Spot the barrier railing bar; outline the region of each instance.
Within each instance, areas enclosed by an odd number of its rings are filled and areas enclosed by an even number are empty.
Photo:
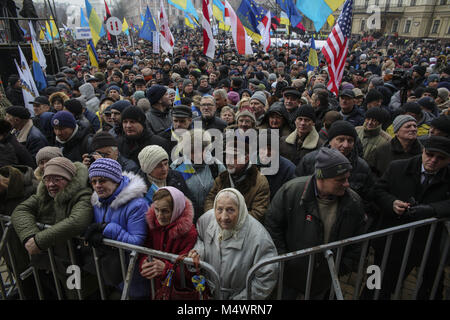
[[[73,244],[71,240],[67,240],[67,245],[68,247],[70,260],[72,265],[78,265],[76,260],[75,257],[74,251]],[[78,298],[80,300],[84,299],[82,297],[81,289],[76,289]]]
[[[331,291],[335,291],[336,293],[336,298],[339,300],[344,300],[341,289],[337,270],[336,270],[333,258],[333,252],[330,250],[326,250],[328,251],[325,251],[324,255],[328,263],[328,268],[329,266],[330,273],[332,280],[332,286],[334,290],[329,290]]]
[[[14,278],[15,277],[19,278],[18,276],[17,268],[15,264],[15,260],[12,254],[12,252],[11,247],[9,243],[6,244],[6,249],[8,254],[14,276],[14,277],[11,274],[11,273],[8,267],[7,266],[8,274],[12,285],[14,282]],[[22,284],[19,279],[15,280],[15,284],[17,287],[20,299],[24,299],[23,287],[22,289]]]
[[[120,248],[119,249],[119,255],[121,267],[122,275],[124,282],[126,278],[126,273],[125,268],[126,270],[125,261],[124,249]]]
[[[35,281],[38,293],[38,296],[40,300],[44,300],[45,298],[43,293],[42,284],[40,280],[40,277],[37,268],[33,267],[32,266],[32,271]]]
[[[51,248],[52,247],[48,248],[48,254],[50,262],[51,270],[53,274],[54,280],[58,298],[59,300],[63,300],[63,297],[59,281],[56,270],[56,265],[54,257],[53,249]]]
[[[337,251],[336,257],[336,261],[335,266],[337,276],[339,277],[339,273],[340,265],[343,249],[343,247],[339,247]],[[330,290],[329,300],[333,300],[334,298],[334,290]]]
[[[183,289],[186,288],[186,282],[184,270],[185,270],[183,261],[181,261],[180,264],[180,273],[181,277],[180,282],[181,286]]]
[[[402,263],[395,290],[394,299],[394,300],[398,300],[398,298],[402,284],[407,262],[409,257],[410,250],[412,245],[412,241],[415,233],[415,229],[410,229],[408,236],[408,239],[406,244],[405,251],[403,256]]]
[[[437,273],[435,278],[430,296],[430,300],[434,300],[439,282],[443,272],[447,257],[450,244],[450,223],[446,222],[445,224],[447,229],[447,237],[442,254]]]
[[[150,281],[151,289],[151,295],[153,301],[155,298],[156,291],[155,290],[155,284],[154,279],[153,277]],[[153,258],[151,257],[153,256],[149,255],[147,257],[147,261],[151,262]]]
[[[277,295],[277,299],[280,300],[282,299],[283,284],[283,280],[285,263],[286,262],[283,261],[279,262],[279,269],[278,284]],[[250,299],[250,293],[248,289],[247,294],[247,299]],[[252,286],[247,286],[250,287]]]
[[[4,284],[3,278],[0,273],[0,292],[3,300],[6,300],[7,297],[6,288]]]
[[[359,263],[357,276],[357,280],[355,285],[353,297],[353,301],[358,299],[363,276],[363,269],[367,252],[368,249],[369,239],[365,241],[364,242],[363,247],[361,251]]]
[[[134,270],[138,257],[138,255],[136,251],[132,251],[130,254],[130,260],[125,281],[124,286],[122,293],[121,300],[128,300],[129,298],[129,290],[133,276]]]
[[[313,270],[314,266],[315,254],[311,254],[309,257],[308,270],[306,286],[305,291],[305,300],[309,300],[311,287],[312,282]]]
[[[384,273],[389,255],[393,237],[392,233],[391,235],[388,235],[385,246],[382,260],[381,269],[380,282],[382,283]],[[375,289],[374,300],[378,300],[380,294],[380,290],[379,289]]]
[[[432,241],[434,236],[435,230],[437,226],[437,223],[433,223],[430,228],[425,248],[420,267],[418,273],[416,281],[416,287],[413,296],[413,300],[417,299],[418,292],[423,281],[423,276],[426,263],[428,259]]]
[[[102,300],[106,300],[106,295],[104,287],[103,278],[101,275],[101,272],[99,263],[99,259],[98,257],[96,248],[92,247],[92,250],[94,261],[96,272],[98,282],[99,286],[100,294]]]
[[[4,254],[4,252],[6,245],[6,244],[9,239],[10,235],[10,231],[12,226],[11,222],[6,223],[6,226],[3,221],[1,221],[1,225],[3,232],[3,233],[2,237],[0,241],[0,256],[1,258]]]

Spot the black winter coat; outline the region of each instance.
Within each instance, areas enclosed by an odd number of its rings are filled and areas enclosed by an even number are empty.
[[[203,131],[204,130],[213,129],[217,129],[223,132],[224,130],[228,125],[225,121],[220,118],[216,116],[211,119],[205,119],[200,116],[201,117],[194,118],[193,121],[196,122],[198,121],[201,122]]]
[[[161,133],[162,132],[166,129],[170,127],[172,123],[172,121],[169,110],[165,112],[159,111],[159,110],[152,107],[150,107],[150,108],[146,113],[147,122],[147,126],[152,133],[157,134]]]
[[[82,155],[88,152],[89,148],[88,147],[89,136],[85,135],[82,131],[78,130],[74,137],[67,142],[63,143],[56,141],[55,146],[61,148],[64,157],[69,159],[73,162],[82,162]]]
[[[315,192],[315,176],[308,176],[293,179],[283,185],[275,195],[265,215],[265,226],[272,238],[279,254],[283,254],[324,244],[324,227],[320,217]],[[339,199],[336,220],[331,230],[329,242],[332,242],[356,236],[363,233],[365,225],[361,198],[352,189],[347,189],[344,195]],[[308,258],[300,258],[286,262],[284,284],[303,292],[306,284],[308,265]],[[320,293],[330,287],[331,280],[326,260],[322,254],[317,254],[315,258],[315,265],[311,289],[311,296]],[[344,247],[340,269],[340,273],[344,274],[355,269],[360,253],[360,245]]]
[[[16,137],[10,134],[7,134],[0,142],[2,144],[10,144],[13,148],[18,162],[17,164],[31,167],[31,168],[35,169],[37,165],[31,154],[27,149],[26,147],[21,144],[17,141]]]

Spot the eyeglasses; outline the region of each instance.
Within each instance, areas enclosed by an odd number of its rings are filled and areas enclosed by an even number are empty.
[[[57,184],[63,181],[64,180],[66,179],[62,177],[49,176],[47,176],[43,178],[44,183],[46,183],[47,184],[51,182],[52,183]]]

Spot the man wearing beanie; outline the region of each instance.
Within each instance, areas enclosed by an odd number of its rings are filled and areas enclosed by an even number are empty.
[[[121,120],[121,115],[124,110],[128,107],[132,105],[128,100],[122,100],[114,102],[110,107],[109,107],[111,111],[111,120],[113,121],[114,125],[114,127],[108,132],[110,133],[115,137],[121,136],[123,134]]]
[[[148,204],[144,198],[147,188],[143,178],[136,174],[128,172],[122,172],[122,168],[117,161],[106,158],[100,158],[89,167],[89,179],[93,189],[92,201],[94,212],[94,221],[84,233],[84,237],[88,244],[94,247],[98,247],[104,238],[139,246],[143,246],[147,235],[147,227],[145,215],[148,209]],[[103,279],[107,285],[117,285],[124,281],[120,267],[115,270],[106,265],[103,269]],[[130,299],[143,298],[149,295],[149,289],[142,297],[137,288],[138,281],[145,286],[145,279],[138,276],[136,270],[130,289]],[[83,268],[95,274],[95,264],[88,262]],[[89,261],[94,261],[91,256]],[[117,259],[118,264],[121,260]]]
[[[264,117],[265,111],[266,113],[267,100],[266,96],[263,91],[256,91],[252,96],[250,99],[250,105],[253,110],[253,112],[255,116],[258,127],[259,126]]]
[[[112,159],[118,162],[121,166],[124,172],[131,172],[138,173],[140,167],[134,161],[129,159],[125,157],[119,152],[117,139],[114,136],[107,132],[97,132],[92,138],[91,142],[90,149],[93,153],[87,154],[89,153],[83,154],[83,163],[88,169],[93,161],[103,158],[107,158]]]
[[[338,150],[322,147],[317,153],[314,166],[315,170],[311,175],[295,178],[284,184],[276,193],[265,216],[265,226],[277,247],[278,254],[282,254],[328,243],[360,235],[364,232],[364,212],[360,196],[350,188],[349,178],[352,167],[349,160]],[[296,299],[299,293],[304,293],[307,277],[308,261],[305,257],[286,262],[285,266],[282,299]],[[314,265],[311,287],[311,299],[327,299],[331,285],[328,266],[325,259],[318,259]],[[352,266],[356,265],[355,257],[359,259],[361,247],[357,245],[344,251],[339,269],[345,274],[352,271]]]
[[[440,112],[444,113],[444,111],[447,111],[448,113],[448,108],[450,107],[449,90],[446,88],[438,88],[438,95],[435,101],[438,107],[439,111]]]
[[[357,192],[364,201],[366,213],[370,211],[369,207],[370,195],[370,191],[374,183],[372,174],[369,166],[365,160],[359,156],[357,147],[358,139],[357,133],[354,127],[349,122],[342,120],[338,120],[333,123],[328,131],[328,141],[324,146],[341,152],[348,160],[353,167],[348,180],[353,191]],[[310,153],[303,158],[296,168],[296,176],[304,176],[313,174],[315,169],[315,161],[316,157],[320,151],[318,150]]]
[[[190,199],[195,209],[197,207],[197,203],[189,190],[183,177],[180,172],[173,170],[169,168],[169,155],[163,148],[157,145],[148,145],[140,151],[138,157],[141,170],[146,174],[145,179],[147,190],[145,194],[145,198],[149,205],[151,205],[154,192],[162,187],[171,186],[176,188],[185,194],[184,195]]]
[[[20,240],[30,255],[32,264],[39,265],[38,273],[46,292],[53,292],[52,298],[57,298],[53,277],[48,257],[44,251],[50,248],[54,250],[56,266],[56,275],[60,286],[63,290],[63,299],[76,299],[76,293],[72,290],[68,290],[66,282],[67,276],[66,271],[71,262],[67,248],[67,241],[82,234],[92,220],[93,216],[91,201],[92,190],[88,186],[88,172],[85,166],[79,162],[73,163],[68,158],[54,157],[45,164],[43,179],[39,184],[36,194],[32,196],[17,206],[11,217],[11,221]],[[36,222],[40,223],[51,224],[53,227],[42,230],[36,226]]]
[[[92,125],[89,120],[85,117],[84,112],[85,111],[81,102],[77,99],[70,99],[64,102],[64,109],[62,110],[69,111],[73,115],[76,120],[78,126],[83,135],[86,135],[95,133],[94,129]]]
[[[110,85],[106,90],[105,92],[108,98],[109,97],[115,100],[116,101],[123,100],[123,98],[121,95],[121,91],[118,85]]]
[[[381,177],[388,167],[391,162],[395,160],[408,159],[422,153],[422,148],[417,138],[417,119],[410,115],[406,114],[404,115],[400,115],[395,118],[392,125],[395,135],[388,144],[382,144],[375,149],[374,154],[374,165],[372,168],[373,172],[379,177]]]
[[[321,147],[323,143],[318,134],[315,128],[315,121],[316,119],[314,109],[309,105],[303,105],[297,109],[293,116],[296,129],[287,136],[282,137],[280,141],[280,155],[281,155],[291,161],[297,166],[305,155]]]
[[[251,112],[247,110],[243,110],[243,111],[237,113],[236,118],[237,125],[232,125],[226,128],[226,129],[230,129],[237,128],[241,130],[241,133],[243,133],[250,129],[255,129],[256,127],[256,120],[255,115]]]
[[[159,134],[171,126],[171,118],[169,112],[172,105],[168,92],[166,87],[159,85],[154,85],[146,90],[146,96],[150,102],[150,107],[149,111],[145,114],[147,119],[147,124],[150,131],[155,134]]]
[[[89,136],[84,134],[79,128],[75,118],[69,111],[59,111],[52,117],[52,124],[56,139],[55,146],[61,148],[64,156],[72,161],[82,161],[82,154],[86,153],[88,149],[88,144]]]
[[[423,142],[423,151],[419,154],[408,159],[392,162],[382,177],[376,184],[374,190],[374,198],[377,204],[383,212],[380,229],[383,229],[432,217],[441,218],[448,218],[450,214],[450,200],[449,196],[450,190],[450,139],[439,136],[431,136]],[[423,281],[416,298],[422,300],[429,299],[437,272],[441,255],[441,245],[444,241],[443,237],[447,234],[443,224],[437,224],[429,246],[428,258],[423,270]],[[389,299],[394,291],[402,261],[408,236],[408,233],[399,233],[394,236],[387,261],[387,267],[381,284],[380,299]],[[408,260],[404,272],[405,278],[413,268],[421,265],[428,236],[429,228],[419,228],[414,235]],[[375,264],[380,264],[383,258],[384,241],[375,247]],[[433,298],[441,301],[443,292],[443,276],[437,284],[436,296]]]
[[[383,99],[383,95],[376,89],[370,89],[365,98],[365,101],[367,110],[376,107],[380,108],[382,104]]]
[[[429,113],[425,112],[417,102],[408,102],[403,105],[402,108],[405,112],[405,115],[408,115],[414,117],[417,123],[417,136],[422,136],[428,134],[430,128],[429,123],[434,119]],[[385,131],[394,138],[395,132],[394,124],[391,124]]]
[[[34,170],[34,174],[38,181],[41,181],[44,173],[44,167],[47,162],[53,158],[58,157],[63,157],[63,155],[61,151],[58,147],[47,146],[39,150],[39,151],[36,155],[36,161],[37,167],[35,171]]]
[[[121,120],[123,135],[118,138],[118,146],[120,154],[127,158],[132,160],[139,165],[138,154],[146,145],[159,145],[170,154],[170,144],[164,139],[159,136],[152,133],[147,127],[146,117],[143,111],[139,107],[131,106],[126,109],[122,112]]]
[[[374,166],[374,153],[376,148],[382,144],[389,143],[392,137],[386,132],[382,128],[382,124],[388,119],[389,115],[382,109],[378,107],[374,107],[365,112],[365,120],[363,125],[355,128],[359,138],[362,144],[363,150],[363,157],[371,168]]]
[[[25,107],[17,106],[11,106],[6,109],[6,114],[5,118],[11,125],[13,129],[11,132],[17,139],[17,141],[26,147],[33,157],[35,157],[37,152],[42,148],[48,145],[47,139],[39,129],[33,125],[33,121],[31,118],[30,112]]]

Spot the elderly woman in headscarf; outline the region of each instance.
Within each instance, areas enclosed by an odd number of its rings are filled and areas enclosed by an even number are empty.
[[[220,191],[215,198],[214,208],[208,211],[200,217],[197,223],[198,239],[194,249],[190,251],[188,257],[193,258],[197,256],[202,260],[213,266],[218,273],[221,283],[222,298],[230,300],[255,299],[265,299],[270,295],[276,284],[278,272],[278,263],[270,264],[257,271],[251,282],[251,297],[247,297],[246,278],[249,271],[255,264],[263,260],[277,256],[277,250],[269,234],[263,226],[248,213],[244,198],[240,192],[233,188],[227,188]],[[212,292],[220,288],[214,288],[208,280],[208,284]]]
[[[180,255],[188,253],[195,245],[197,238],[197,232],[193,223],[193,217],[194,215],[192,203],[181,191],[173,187],[164,187],[157,190],[153,196],[153,202],[146,215],[146,219],[148,226],[148,235],[145,246],[156,250]],[[142,276],[150,280],[155,278],[155,290],[160,288],[169,271],[173,268],[173,263],[166,260],[155,258],[149,261],[146,255],[140,259],[140,272]],[[176,287],[180,287],[180,274],[178,268],[172,278]]]

